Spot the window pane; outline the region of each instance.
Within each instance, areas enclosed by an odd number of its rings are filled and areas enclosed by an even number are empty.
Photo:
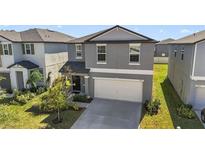
[[[76,48],[76,50],[82,50],[82,46],[81,45],[77,45]]]
[[[138,48],[135,48],[131,47],[130,49],[130,53],[135,54],[140,52]]]
[[[105,61],[106,57],[106,55],[104,54],[98,54],[98,61]]]
[[[27,52],[25,53],[30,54],[31,53],[30,49],[25,51]]]
[[[26,44],[26,49],[29,49],[30,51],[30,44]]]
[[[98,53],[105,53],[106,52],[105,49],[106,51],[105,47],[106,46],[97,46],[98,50]]]
[[[77,52],[77,57],[81,57],[82,56],[81,52]]]
[[[3,47],[6,51],[8,48],[7,44],[4,44]]]
[[[4,50],[4,54],[7,55],[8,55],[8,50]]]
[[[139,55],[130,55],[130,62],[139,62]]]

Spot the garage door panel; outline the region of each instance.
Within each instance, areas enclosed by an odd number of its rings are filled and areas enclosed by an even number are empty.
[[[198,87],[196,88],[195,97],[195,107],[197,108],[201,108],[205,107],[205,87]]]
[[[143,83],[142,81],[132,80],[109,79],[95,79],[94,84],[95,97],[101,98],[114,99],[119,100],[123,100],[137,102],[142,102],[142,91]]]

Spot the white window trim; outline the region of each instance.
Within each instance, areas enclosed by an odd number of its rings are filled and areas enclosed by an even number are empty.
[[[101,73],[105,73],[120,74],[130,74],[145,75],[153,75],[153,70],[144,70],[128,69],[113,69],[97,68],[90,68],[90,72]]]
[[[76,59],[82,59],[82,44],[75,44],[76,52]],[[81,50],[77,50],[77,46],[81,46]],[[77,53],[80,52],[81,54],[81,56],[78,56]]]
[[[107,64],[107,44],[96,44],[96,58],[97,64]],[[99,55],[98,50],[98,46],[105,46],[105,53],[99,53],[101,54],[105,54],[105,61],[98,61],[98,53]]]
[[[9,56],[9,43],[2,43],[3,55]],[[8,46],[7,47],[7,49],[6,49],[8,52],[8,54],[5,54],[5,50],[4,45]]]
[[[32,52],[31,49],[31,43],[24,43],[25,56],[26,55],[32,55],[31,52]],[[27,54],[26,44],[27,45],[29,45],[30,50],[30,54]]]
[[[129,65],[140,65],[141,56],[140,51],[140,50],[139,48],[139,53],[133,54],[134,53],[130,53],[130,47],[133,45],[140,44],[141,47],[141,43],[130,43],[129,46]],[[137,62],[131,62],[130,59],[130,55],[139,55],[139,61]]]

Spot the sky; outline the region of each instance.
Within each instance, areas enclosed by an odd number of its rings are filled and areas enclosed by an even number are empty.
[[[152,25],[120,25],[122,26],[139,33],[159,41],[164,39],[171,38],[178,39],[187,35],[203,30],[205,30],[205,25]],[[75,37],[79,37],[93,33],[102,30],[112,27],[114,25],[4,25],[0,26],[0,30],[14,30],[19,31],[26,30],[32,28],[40,28],[49,29],[57,31],[62,32]]]

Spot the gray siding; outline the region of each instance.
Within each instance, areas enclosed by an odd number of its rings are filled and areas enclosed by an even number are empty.
[[[140,65],[129,65],[129,43],[118,43],[112,44],[108,43],[106,49],[107,49],[106,52],[107,52],[106,59],[107,64],[97,64],[97,57],[96,48],[96,44],[85,44],[85,54],[86,68],[103,68],[122,69],[130,69],[149,70],[153,70],[153,63],[154,47],[154,43],[142,43],[140,51]]]
[[[86,45],[82,44],[82,59],[76,59],[76,51],[75,44],[68,44],[68,53],[69,61],[85,61],[85,46]]]
[[[145,100],[150,100],[152,97],[152,77],[154,76],[150,75],[137,75],[123,74],[119,74],[103,73],[90,73],[89,76],[90,76],[89,81],[89,93],[91,97],[94,97],[94,81],[93,77],[99,77],[112,78],[116,78],[131,79],[135,79],[144,80],[143,85],[143,102],[144,104]]]
[[[155,52],[154,57],[168,57],[169,52],[168,45],[160,44],[157,45],[157,43],[155,47]],[[163,52],[165,55],[166,56],[162,56]]]
[[[191,92],[191,81],[190,77],[192,72],[193,56],[194,50],[194,45],[172,45],[170,46],[169,55],[169,60],[168,77],[170,80],[176,91],[182,100],[187,103],[190,103],[191,99],[192,99],[190,94]],[[183,46],[184,48],[184,60],[181,60],[181,50]],[[177,54],[175,58],[174,52],[173,52],[176,47],[177,49]]]
[[[197,76],[205,76],[205,41],[197,43],[197,49],[196,53],[195,68],[194,75]]]
[[[44,43],[45,51],[45,53],[55,53],[64,52],[68,51],[68,47],[67,44],[59,43]]]

